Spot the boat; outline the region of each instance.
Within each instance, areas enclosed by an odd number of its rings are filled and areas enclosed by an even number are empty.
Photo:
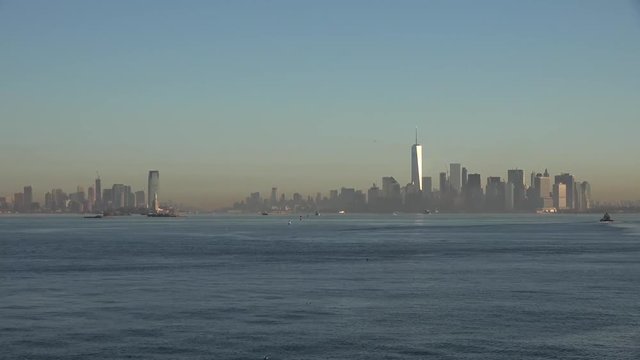
[[[605,212],[605,213],[601,219],[600,218],[600,222],[612,222],[614,221],[611,217],[608,212]]]
[[[345,211],[344,210],[340,210],[339,212],[338,210],[338,214],[345,214]]]
[[[262,215],[264,216],[269,215],[269,213],[265,211],[261,212],[261,216]]]
[[[317,211],[315,211],[315,216],[319,216],[321,214]]]
[[[103,217],[103,215],[101,214],[95,214],[97,215],[89,216],[84,216],[85,219],[99,219]]]
[[[422,212],[425,214],[429,214],[432,213],[428,210],[426,209]]]
[[[156,212],[158,213],[150,213],[146,215],[149,217],[176,217],[179,216],[174,213],[160,212]]]

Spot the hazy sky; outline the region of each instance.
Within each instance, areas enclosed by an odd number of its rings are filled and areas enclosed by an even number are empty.
[[[11,194],[33,184],[37,199],[54,186],[70,191],[77,185],[88,186],[99,169],[105,184],[119,182],[145,189],[147,169],[160,169],[162,198],[213,206],[222,205],[253,190],[266,193],[274,185],[287,192],[313,193],[343,186],[365,189],[389,174],[405,185],[410,179],[410,148],[417,125],[424,148],[425,175],[437,176],[451,162],[460,162],[484,178],[490,175],[506,176],[506,168],[543,171],[546,166],[552,174],[567,171],[591,182],[595,199],[640,198],[640,7],[637,2],[601,0],[471,1],[347,1],[310,0],[272,1],[6,1],[0,1],[0,194]]]

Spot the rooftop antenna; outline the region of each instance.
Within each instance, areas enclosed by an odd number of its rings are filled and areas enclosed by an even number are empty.
[[[100,179],[99,171],[96,171],[97,179]]]
[[[415,143],[417,146],[418,142],[418,127],[416,127],[415,132],[415,140],[416,138]]]

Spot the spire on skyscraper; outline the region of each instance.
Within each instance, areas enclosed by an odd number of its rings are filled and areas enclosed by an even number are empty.
[[[422,190],[422,146],[418,144],[417,128],[416,126],[415,139],[415,144],[411,148],[411,183],[417,186],[419,190]]]

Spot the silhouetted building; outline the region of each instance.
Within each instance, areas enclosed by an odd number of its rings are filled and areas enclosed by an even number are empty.
[[[449,182],[451,191],[455,192],[456,193],[460,193],[462,186],[462,181],[461,164],[457,163],[451,163],[450,166]]]
[[[375,211],[380,205],[380,203],[382,199],[383,198],[381,189],[377,187],[375,183],[374,183],[371,188],[368,189],[367,194],[367,202],[369,206],[370,210]]]
[[[465,195],[465,203],[468,210],[473,211],[478,211],[482,210],[484,200],[483,199],[483,194],[481,182],[481,174],[469,174],[467,182],[467,191]]]
[[[102,193],[102,203],[101,205],[103,210],[112,210],[113,208],[113,193],[112,189],[104,189]]]
[[[412,183],[410,183],[405,186],[404,191],[404,198],[405,210],[414,212],[419,211],[422,209],[423,198],[422,200],[422,193],[418,186]]]
[[[526,195],[524,179],[524,171],[519,169],[511,169],[507,171],[507,182],[513,184],[514,189],[513,192],[513,208],[518,210],[522,210],[526,209]]]
[[[276,207],[277,205],[277,187],[272,187],[271,191],[270,202],[270,206],[272,207]]]
[[[86,210],[90,212],[94,210],[95,206],[96,200],[95,188],[93,186],[89,186],[88,188],[87,197],[87,201]]]
[[[96,209],[100,210],[101,209],[103,208],[103,201],[101,184],[101,180],[98,176],[95,180],[96,203]]]
[[[589,182],[584,181],[584,182],[575,182],[574,205],[574,209],[578,211],[585,211],[591,208],[591,188]]]
[[[25,186],[23,190],[23,198],[22,211],[25,212],[32,212],[33,194],[32,186]]]
[[[53,210],[57,212],[63,212],[67,210],[67,206],[68,198],[67,194],[61,189],[54,189],[53,191],[52,189],[53,203]]]
[[[51,192],[46,192],[45,197],[45,199],[44,208],[49,211],[53,211],[54,209],[54,207],[53,196]]]
[[[148,197],[148,203],[147,205],[149,209],[153,209],[155,210],[159,209],[159,204],[155,204],[153,203],[159,201],[159,171],[155,170],[150,170],[148,176],[148,189],[147,193]]]
[[[428,196],[431,195],[431,194],[433,190],[432,178],[430,177],[423,177],[423,183],[422,181],[423,187],[423,194]]]
[[[393,211],[397,210],[401,207],[402,203],[402,197],[401,188],[398,182],[392,177],[382,177],[382,189],[384,205],[384,211]]]
[[[126,199],[125,186],[122,184],[114,184],[112,187],[112,205],[114,209],[119,209],[125,207],[125,197]]]
[[[504,210],[505,200],[504,191],[504,183],[502,182],[500,177],[488,177],[487,180],[486,190],[485,194],[486,206],[489,211],[500,211]]]
[[[383,187],[382,185],[383,197],[386,199],[401,199],[401,188],[399,184],[394,177],[383,177],[382,180]]]
[[[468,179],[468,171],[466,167],[463,167],[462,170],[462,180],[461,178],[462,183],[461,192],[465,193],[463,192],[465,191]]]
[[[137,208],[141,208],[146,207],[145,194],[145,192],[141,190],[136,192],[135,193],[135,205]]]
[[[24,212],[24,193],[15,193],[14,196],[13,207],[14,211],[19,212]]]
[[[513,183],[509,182],[507,182],[504,186],[504,197],[505,201],[504,206],[505,211],[513,211],[515,207],[514,196],[515,198],[515,187]]]
[[[443,196],[449,192],[449,189],[446,172],[441,172],[439,175],[439,189],[441,196]]]

